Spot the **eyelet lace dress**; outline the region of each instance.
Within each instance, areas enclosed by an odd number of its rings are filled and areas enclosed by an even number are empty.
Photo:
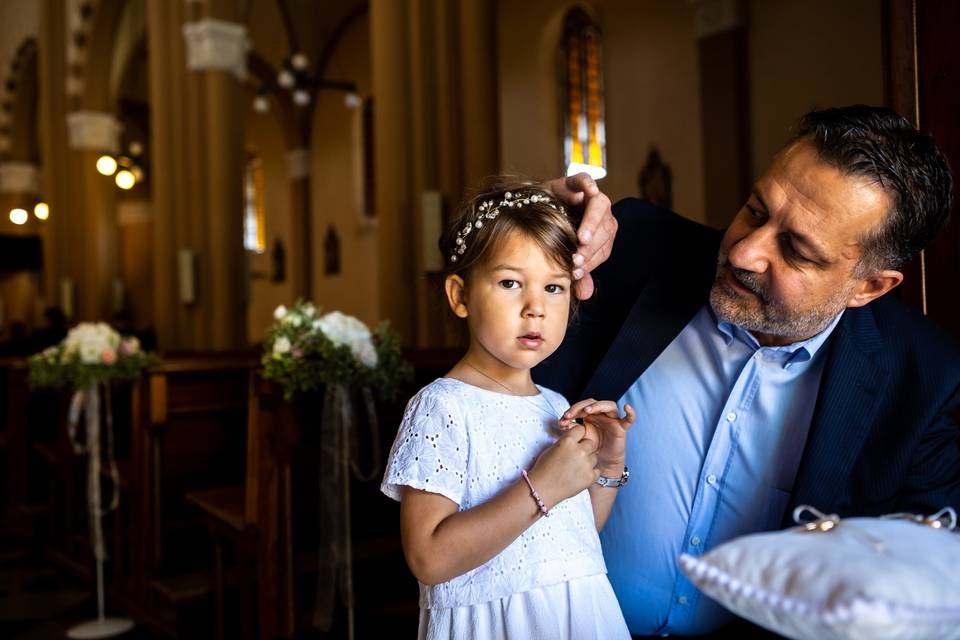
[[[497,556],[475,569],[439,585],[420,585],[420,639],[485,638],[608,640],[630,639],[619,605],[608,581],[588,491],[584,491],[552,507],[549,518],[540,518]],[[485,502],[519,479],[521,470],[531,468],[539,454],[556,439],[555,417],[570,406],[559,393],[540,387],[540,395],[521,397],[490,391],[450,378],[439,378],[419,391],[409,402],[391,451],[381,490],[392,499],[400,500],[403,485],[443,495],[457,504],[461,512]]]

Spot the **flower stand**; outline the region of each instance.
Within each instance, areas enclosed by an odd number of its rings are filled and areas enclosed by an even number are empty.
[[[68,630],[67,637],[77,639],[107,638],[127,632],[134,626],[133,620],[123,618],[105,618],[104,565],[107,556],[105,546],[101,518],[115,508],[118,497],[116,490],[117,473],[112,448],[113,435],[111,410],[108,384],[104,385],[105,395],[108,448],[108,462],[115,489],[114,499],[107,510],[102,509],[100,478],[101,467],[100,396],[99,384],[92,384],[85,389],[76,391],[72,399],[68,425],[75,452],[88,455],[87,492],[91,542],[96,564],[97,597],[98,615],[96,619],[75,626]],[[85,414],[85,445],[77,443],[76,432],[81,411]]]

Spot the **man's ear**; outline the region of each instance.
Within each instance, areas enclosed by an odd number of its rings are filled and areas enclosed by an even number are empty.
[[[466,303],[465,282],[459,275],[449,275],[445,280],[445,291],[447,299],[451,309],[455,315],[461,318],[465,318],[469,315]]]
[[[890,291],[901,283],[904,277],[902,272],[894,270],[883,270],[861,280],[855,292],[846,305],[849,308],[863,306],[882,296]]]

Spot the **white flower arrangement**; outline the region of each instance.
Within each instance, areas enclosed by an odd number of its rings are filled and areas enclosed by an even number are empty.
[[[281,305],[274,310],[274,324],[269,330],[263,358],[266,377],[280,382],[289,398],[297,391],[308,391],[330,383],[374,385],[390,389],[411,374],[410,366],[401,359],[398,338],[389,331],[387,324],[383,322],[374,333],[359,319],[338,311],[323,314],[313,303],[300,301],[291,308]]]
[[[85,322],[73,327],[61,343],[48,348],[30,358],[30,379],[35,386],[71,386],[75,388],[84,388],[90,384],[137,377],[142,369],[155,361],[155,356],[142,351],[139,340],[132,336],[123,336],[104,322]]]

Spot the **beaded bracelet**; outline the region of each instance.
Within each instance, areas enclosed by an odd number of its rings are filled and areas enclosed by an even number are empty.
[[[531,494],[538,506],[540,513],[545,517],[549,517],[549,511],[531,481],[526,470],[522,470],[522,475],[529,487]]]

